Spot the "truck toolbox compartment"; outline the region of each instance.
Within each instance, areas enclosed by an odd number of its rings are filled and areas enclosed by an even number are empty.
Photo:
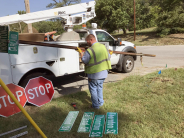
[[[50,61],[57,60],[58,54],[58,49],[56,48],[48,47],[44,47],[31,45],[29,46],[19,45],[19,48],[18,55],[14,54],[10,54],[11,65],[24,64],[26,64],[36,62]],[[37,49],[37,53],[35,53],[35,49]]]

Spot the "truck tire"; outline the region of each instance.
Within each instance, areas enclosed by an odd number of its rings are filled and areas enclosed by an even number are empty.
[[[30,79],[35,78],[41,76],[45,78],[47,78],[46,75],[40,72],[36,72],[34,73],[28,74],[28,75],[22,78],[18,85],[23,87],[24,88],[25,88]]]
[[[132,71],[134,67],[134,58],[131,56],[126,56],[123,58],[122,69],[123,74],[124,73],[128,73]]]

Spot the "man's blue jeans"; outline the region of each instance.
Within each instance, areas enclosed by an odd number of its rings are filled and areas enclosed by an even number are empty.
[[[98,108],[103,105],[104,102],[103,97],[103,83],[105,79],[105,78],[103,79],[97,79],[99,80],[92,79],[88,79],[88,83],[90,94],[91,92],[92,107],[94,108]]]

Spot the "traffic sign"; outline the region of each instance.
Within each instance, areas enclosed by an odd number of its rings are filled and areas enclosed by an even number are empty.
[[[95,117],[92,127],[92,129],[91,129],[89,137],[102,137],[103,135],[104,126],[105,120],[105,115],[95,115]]]
[[[71,129],[78,115],[79,111],[70,111],[67,116],[60,128],[59,131],[62,132],[69,132]]]
[[[105,130],[105,134],[116,134],[117,136],[118,132],[118,113],[114,112],[108,112],[106,116],[106,121]]]
[[[1,86],[0,88],[0,116],[7,117],[11,116],[12,115],[21,111],[17,106],[12,100],[6,92]],[[24,91],[24,88],[21,87],[14,84],[8,84],[7,86],[19,102],[23,107],[24,107],[27,101]]]
[[[54,94],[54,89],[51,81],[43,77],[39,77],[31,79],[30,79],[28,83],[25,88],[25,94],[28,102],[35,105],[40,107],[41,106],[51,101]]]
[[[94,114],[94,112],[85,112],[81,121],[79,128],[78,127],[78,132],[86,132],[86,133],[90,132],[91,126],[93,120]]]
[[[18,32],[14,32],[10,31],[9,36],[8,52],[10,54],[18,54],[18,50],[19,42],[18,44],[19,37],[19,33]]]

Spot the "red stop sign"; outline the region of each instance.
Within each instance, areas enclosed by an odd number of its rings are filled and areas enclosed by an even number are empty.
[[[12,115],[21,111],[13,101],[10,97],[1,86],[0,89],[0,116],[7,117]],[[14,84],[8,84],[7,86],[13,94],[15,97],[24,108],[25,103],[26,105],[27,100],[24,92],[24,88],[21,87]]]
[[[50,102],[54,94],[54,89],[51,81],[46,79],[43,77],[39,77],[31,79],[30,79],[26,87],[25,88],[25,92],[27,99],[28,102],[40,107],[41,106],[46,103]]]

